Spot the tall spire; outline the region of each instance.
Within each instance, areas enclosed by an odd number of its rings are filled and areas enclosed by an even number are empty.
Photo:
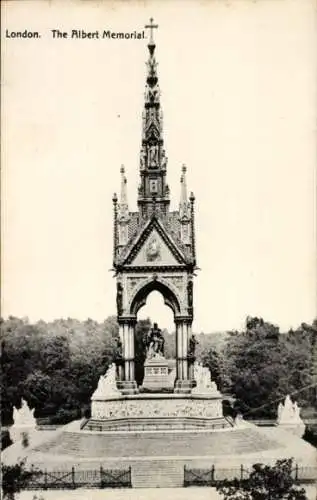
[[[138,204],[142,217],[148,217],[152,211],[152,199],[155,195],[157,212],[163,215],[167,213],[169,202],[169,190],[166,184],[166,174],[167,158],[163,149],[162,126],[162,112],[160,102],[160,91],[158,81],[157,68],[157,64],[155,56],[155,50],[156,46],[154,41],[153,30],[158,28],[158,25],[153,23],[152,17],[149,24],[144,26],[150,30],[148,48],[149,52],[147,64],[147,70],[144,101],[144,108],[142,118],[142,144],[140,154],[140,171],[141,181],[139,189]]]

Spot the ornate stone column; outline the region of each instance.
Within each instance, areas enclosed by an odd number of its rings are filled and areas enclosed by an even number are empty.
[[[192,318],[185,316],[175,317],[176,333],[176,380],[174,392],[177,393],[190,393],[192,385],[189,379],[188,362],[188,348],[189,332],[191,332],[191,326]]]
[[[122,359],[120,375],[121,377],[120,384],[120,389],[123,394],[134,394],[138,392],[137,384],[135,380],[134,357],[135,356],[134,349],[134,334],[135,330],[136,318],[134,317],[118,317],[119,327],[119,332],[120,338],[122,345]]]

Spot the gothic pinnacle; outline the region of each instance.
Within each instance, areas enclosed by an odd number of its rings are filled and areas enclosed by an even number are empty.
[[[183,163],[182,169],[181,182],[181,188],[180,207],[180,212],[181,216],[187,215],[187,192],[186,173],[186,167]]]
[[[120,200],[121,210],[125,210],[127,207],[127,180],[125,176],[125,170],[124,165],[121,165],[120,169],[121,177],[121,187]]]

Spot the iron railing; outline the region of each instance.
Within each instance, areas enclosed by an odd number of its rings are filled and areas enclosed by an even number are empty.
[[[32,470],[27,482],[22,489],[31,490],[65,489],[88,488],[132,488],[131,473],[131,467],[124,469],[104,469],[103,467],[93,470],[83,470],[72,467],[71,470],[55,471],[43,470]]]
[[[252,471],[252,468],[241,465],[234,468],[223,468],[213,465],[209,468],[190,468],[185,465],[184,468],[184,487],[193,486],[214,486],[218,483],[224,480],[235,480],[233,479],[243,480],[247,479]],[[309,466],[299,466],[296,464],[292,471],[292,476],[295,481],[301,484],[317,482],[317,467]]]

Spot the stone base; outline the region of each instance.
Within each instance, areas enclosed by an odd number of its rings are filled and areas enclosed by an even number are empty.
[[[177,380],[175,384],[174,393],[179,394],[190,394],[192,391],[192,381],[190,380]]]
[[[119,383],[117,383],[118,388],[123,395],[129,395],[138,394],[139,391],[138,388],[136,381],[122,381]]]
[[[211,396],[197,396],[178,394],[154,393],[144,394],[139,394],[122,396],[121,399],[92,400],[91,409],[91,418],[85,428],[91,430],[113,430],[124,431],[194,429],[213,429],[230,427],[230,421],[223,417],[221,397]]]
[[[37,429],[33,426],[35,425],[29,426],[28,425],[22,426],[18,426],[12,425],[9,430],[11,440],[14,443],[24,439],[28,442],[28,446],[30,443],[33,435],[36,430]]]
[[[154,357],[146,360],[144,366],[144,377],[142,387],[142,389],[147,390],[156,391],[160,392],[161,390],[168,389],[172,389],[174,385],[174,380],[172,380],[168,373],[168,364],[167,360],[163,357]]]
[[[209,397],[207,396],[221,397],[221,393],[217,390],[213,390],[208,388],[203,388],[199,387],[195,386],[197,387],[192,388],[192,394],[195,395],[200,396],[204,396]]]
[[[277,424],[277,427],[291,433],[296,436],[300,438],[304,435],[306,427],[304,423],[302,422],[297,424],[291,423],[287,423]]]

